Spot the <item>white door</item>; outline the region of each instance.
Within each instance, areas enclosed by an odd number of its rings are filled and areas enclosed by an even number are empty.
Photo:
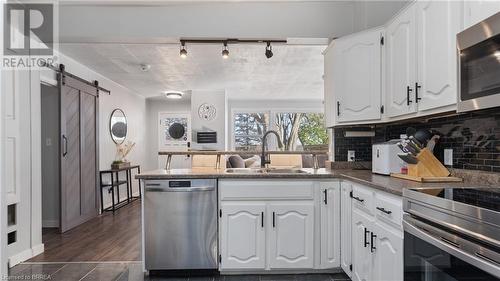
[[[321,221],[320,228],[321,238],[320,257],[320,266],[322,269],[329,268],[338,268],[340,264],[340,197],[339,182],[334,182],[332,183],[321,183],[322,198],[320,210]]]
[[[380,109],[381,105],[381,43],[382,31],[378,29],[339,39],[339,42],[333,47],[337,49],[334,61],[340,65],[341,69],[334,78],[334,83],[339,85],[339,91],[335,93],[337,99],[339,112],[338,117],[338,122],[345,122],[380,119],[381,115]]]
[[[482,21],[483,20],[499,12],[500,12],[500,1],[496,0],[476,0],[472,1],[468,0],[469,1],[464,1],[464,28],[467,28]]]
[[[222,203],[220,207],[222,214],[219,224],[220,226],[219,240],[221,258],[220,269],[265,269],[265,263],[265,204],[261,203]]]
[[[457,103],[457,61],[456,34],[459,32],[461,24],[460,10],[461,2],[455,1],[419,1],[416,5],[417,11],[418,33],[417,38],[418,50],[418,80],[414,86],[415,98],[419,111],[432,109]]]
[[[270,203],[268,209],[270,230],[269,239],[270,254],[269,267],[272,269],[284,269],[288,268],[301,269],[306,269],[313,268],[313,251],[314,245],[313,241],[314,231],[314,201],[301,203],[297,202],[279,203]]]
[[[340,263],[342,268],[347,275],[351,278],[352,252],[352,204],[352,200],[350,196],[350,193],[352,189],[352,185],[347,182],[341,182],[341,201],[340,212],[341,216],[340,221],[340,227],[341,231],[340,235],[341,245],[340,253],[341,257],[341,261]]]
[[[374,231],[377,236],[374,240],[375,248],[373,276],[373,280],[396,281],[403,280],[404,273],[403,262],[403,233],[400,231],[392,230],[387,226],[382,226],[377,223]]]
[[[351,277],[353,281],[361,281],[372,280],[372,255],[370,249],[370,233],[372,224],[367,216],[361,211],[354,208],[352,214],[352,260],[353,268]]]
[[[414,97],[414,87],[416,76],[416,50],[415,5],[412,5],[389,24],[386,30],[386,75],[387,79],[386,86],[386,103],[387,113],[389,117],[393,117],[412,113],[416,112],[416,105]]]

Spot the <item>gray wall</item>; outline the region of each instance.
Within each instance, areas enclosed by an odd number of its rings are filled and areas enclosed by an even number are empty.
[[[227,146],[226,138],[227,126],[227,101],[226,94],[224,90],[218,91],[193,91],[191,99],[191,109],[192,131],[193,148],[198,149],[205,149],[226,150]],[[217,143],[213,144],[196,144],[196,135],[198,131],[213,131],[217,132]],[[205,120],[199,117],[198,110],[199,112],[199,107],[205,103],[214,106],[216,109],[216,117],[212,120]]]
[[[42,170],[42,227],[59,227],[60,208],[59,191],[60,189],[59,182],[59,106],[58,91],[56,87],[52,86],[41,85],[41,126]]]

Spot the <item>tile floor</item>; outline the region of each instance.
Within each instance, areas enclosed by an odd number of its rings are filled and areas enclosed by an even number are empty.
[[[9,280],[42,280],[65,281],[153,281],[167,280],[176,281],[283,281],[287,280],[300,281],[341,281],[350,280],[344,273],[331,274],[309,274],[287,275],[253,275],[205,277],[178,278],[152,277],[151,278],[143,275],[140,262],[128,262],[124,263],[114,262],[94,263],[90,262],[88,263],[23,263],[12,268],[9,273]]]

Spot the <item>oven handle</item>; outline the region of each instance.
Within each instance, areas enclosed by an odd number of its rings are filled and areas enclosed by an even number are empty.
[[[485,248],[472,242],[468,241],[448,232],[442,230],[418,220],[405,213],[403,220],[403,227],[405,232],[409,233],[426,242],[464,261],[497,277],[500,277],[500,269],[498,261],[484,255]],[[455,240],[460,241],[455,243],[447,243],[446,240],[450,241]],[[462,248],[476,249],[472,251],[467,251]]]

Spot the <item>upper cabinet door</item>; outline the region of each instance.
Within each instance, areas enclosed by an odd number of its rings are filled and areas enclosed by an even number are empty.
[[[382,30],[377,29],[338,39],[334,47],[335,51],[335,56],[334,60],[335,68],[334,84],[338,84],[335,91],[337,112],[337,118],[339,122],[346,122],[372,120],[376,120],[381,118],[381,114],[380,110],[381,104],[381,44]]]
[[[418,79],[414,87],[414,93],[413,98],[418,104],[418,110],[427,110],[449,105],[456,104],[457,98],[457,61],[456,34],[459,32],[461,24],[460,15],[461,2],[455,1],[419,1],[416,5],[417,10],[418,32],[417,41],[418,49]]]
[[[289,268],[300,269],[309,269],[313,268],[314,228],[314,203],[278,203],[270,204],[269,208],[271,233],[269,242],[270,248],[270,256],[269,265],[271,269],[285,269]],[[240,236],[240,243],[243,241]]]
[[[500,1],[486,0],[476,0],[472,1],[464,1],[464,28],[467,28],[482,21],[483,20],[499,12],[500,12]]]
[[[222,259],[220,265],[220,269],[265,269],[265,225],[264,220],[265,204],[257,203],[223,203],[221,207],[222,213],[219,224],[220,224],[220,252]]]
[[[387,113],[389,117],[393,117],[412,113],[416,112],[416,104],[414,98],[414,89],[416,78],[416,28],[415,5],[412,5],[389,24],[386,30],[386,57],[387,61],[386,68],[387,77],[386,90],[386,101]]]

